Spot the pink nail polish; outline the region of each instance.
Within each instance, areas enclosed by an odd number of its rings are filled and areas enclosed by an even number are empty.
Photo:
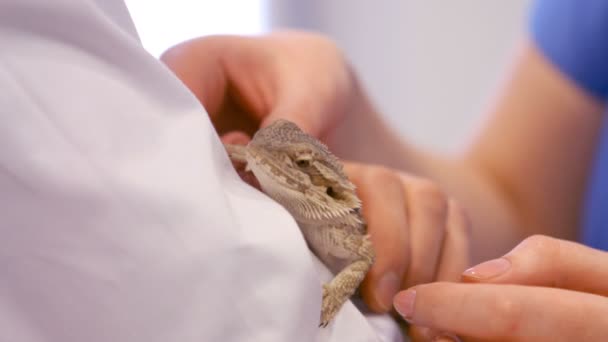
[[[510,261],[503,258],[498,259],[490,260],[477,265],[464,271],[462,275],[465,277],[481,280],[486,280],[500,275],[504,273],[510,269],[511,265]]]
[[[394,299],[393,304],[397,312],[405,319],[409,321],[413,318],[416,294],[416,290],[407,290],[397,294]]]

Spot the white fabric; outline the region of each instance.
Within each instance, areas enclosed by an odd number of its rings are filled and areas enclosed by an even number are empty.
[[[202,106],[164,66],[142,49],[124,3],[114,0],[1,0],[0,5],[0,341],[116,342],[217,341],[402,341],[396,325],[388,316],[366,317],[349,302],[333,324],[319,330],[320,283],[331,275],[309,252],[294,221],[282,208],[239,180],[231,166]]]

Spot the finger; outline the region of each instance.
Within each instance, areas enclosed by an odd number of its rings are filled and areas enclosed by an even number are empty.
[[[605,328],[608,324],[608,299],[596,295],[559,289],[513,285],[442,283],[434,283],[420,286],[399,293],[395,298],[395,307],[410,323],[443,331],[447,331],[460,336],[486,340],[564,341],[587,340],[591,341],[600,340],[605,337]]]
[[[376,255],[375,261],[361,286],[363,297],[371,309],[378,312],[386,312],[392,309],[392,299],[399,290],[402,278],[406,270],[409,251],[408,245],[407,222],[404,208],[405,198],[399,178],[390,170],[379,167],[362,167],[357,164],[348,163],[344,166],[349,177],[357,187],[357,192],[363,204],[362,210]]]
[[[527,285],[550,286],[604,295],[608,295],[608,253],[573,242],[537,235],[526,239],[504,257],[485,262],[465,271],[463,275],[463,280],[474,282],[509,283]]]
[[[270,59],[263,53],[264,49],[256,48],[258,38],[227,35],[199,37],[177,45],[164,52],[160,58],[180,80],[197,98],[204,106],[216,129],[220,134],[233,130],[243,131],[252,134],[258,129],[261,118],[266,115],[272,99],[272,82],[259,82],[259,78],[255,77],[254,71],[266,69]]]
[[[411,249],[408,270],[402,286],[406,287],[432,281],[435,277],[436,273],[446,228],[447,208],[446,197],[435,184],[430,181],[402,174],[401,178],[405,188]]]
[[[462,273],[466,268],[470,266],[470,222],[463,210],[454,200],[448,200],[448,212],[446,222],[446,232],[443,243],[443,247],[441,253],[439,266],[436,278],[439,281],[452,281],[459,280]]]
[[[435,335],[431,329],[424,327],[417,326],[413,325],[410,325],[408,329],[408,336],[412,341],[413,342],[424,342],[433,341]]]
[[[251,140],[249,136],[243,132],[237,131],[232,131],[222,135],[221,138],[222,143],[226,144],[245,145]]]
[[[411,325],[408,331],[408,335],[413,342],[430,342],[428,341],[437,342],[460,342],[460,339],[455,335],[443,332],[439,332],[425,327]]]
[[[460,342],[461,340],[456,336],[446,335],[442,335],[444,336],[439,336],[434,338],[433,341],[434,342]]]
[[[261,187],[258,180],[252,172],[245,170],[246,163],[232,160],[233,165],[241,179],[250,185],[261,191]],[[242,132],[234,131],[225,134],[221,136],[222,143],[227,144],[242,145],[246,145],[250,140],[249,136]]]
[[[228,81],[226,72],[219,60],[219,50],[223,44],[221,40],[209,38],[199,38],[184,42],[173,47],[168,50],[161,55],[160,59],[180,80],[204,105],[210,116],[212,116],[218,113],[226,93]]]

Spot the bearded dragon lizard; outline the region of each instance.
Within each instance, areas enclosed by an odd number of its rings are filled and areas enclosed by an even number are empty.
[[[374,262],[375,255],[361,211],[361,202],[356,194],[354,185],[349,181],[338,158],[333,155],[324,144],[304,132],[295,124],[286,120],[279,120],[258,131],[247,145],[225,145],[232,162],[246,163],[246,171],[251,171],[257,180],[263,192],[280,204],[294,217],[310,249],[336,275],[331,281],[323,285],[322,304],[319,327],[326,327],[342,306],[355,292]]]

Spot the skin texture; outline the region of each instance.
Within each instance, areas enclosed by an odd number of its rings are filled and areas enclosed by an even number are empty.
[[[298,32],[283,32],[260,37],[214,37],[192,40],[171,49],[161,58],[203,103],[223,140],[246,143],[253,132],[281,117],[295,122],[307,132],[325,142],[338,157],[349,160],[345,170],[358,189],[373,244],[378,253],[377,260],[362,285],[364,299],[373,310],[385,312],[391,309],[390,300],[398,290],[419,284],[441,281],[418,289],[419,298],[441,293],[447,285],[444,281],[459,281],[459,275],[468,265],[499,257],[530,235],[542,234],[570,240],[577,235],[583,195],[598,136],[604,104],[575,85],[542,56],[531,41],[524,40],[514,57],[512,65],[489,109],[488,118],[468,147],[457,155],[437,155],[418,148],[389,129],[375,109],[346,59],[330,41],[317,35]],[[569,312],[568,302],[553,304],[543,319],[547,325],[561,323],[560,330],[567,336],[581,331],[581,323],[589,332],[602,326],[598,320],[564,321],[556,305]],[[512,336],[476,321],[479,331],[469,336],[499,340],[525,340],[525,336]],[[479,300],[479,306],[492,305],[492,287],[468,284],[456,284],[458,290],[485,293]],[[415,326],[409,331],[416,340],[423,340],[438,332]],[[519,286],[510,286],[504,293],[505,303],[522,299]],[[595,314],[597,295],[584,294],[584,289],[577,293]],[[426,316],[422,322],[430,327],[442,329],[449,326]],[[445,300],[441,303],[446,311],[459,309],[459,301]],[[524,321],[528,314],[524,309],[509,314]],[[500,315],[487,310],[485,320],[501,320]],[[416,308],[432,308],[433,302],[417,301]],[[534,288],[534,294],[543,297],[543,289]],[[523,277],[516,280],[525,285],[530,278]]]
[[[398,309],[405,314],[410,322],[442,331],[456,333],[465,341],[605,341],[608,322],[608,286],[604,280],[608,278],[608,254],[573,242],[536,235],[525,240],[513,250],[501,258],[508,266],[493,274],[486,269],[484,276],[471,276],[475,268],[463,276],[463,282],[477,284],[437,283],[417,286],[398,295],[395,300]],[[405,296],[412,291],[416,293],[414,303],[410,304],[412,311],[407,313],[405,308],[399,306]],[[445,305],[453,301],[456,305]]]

